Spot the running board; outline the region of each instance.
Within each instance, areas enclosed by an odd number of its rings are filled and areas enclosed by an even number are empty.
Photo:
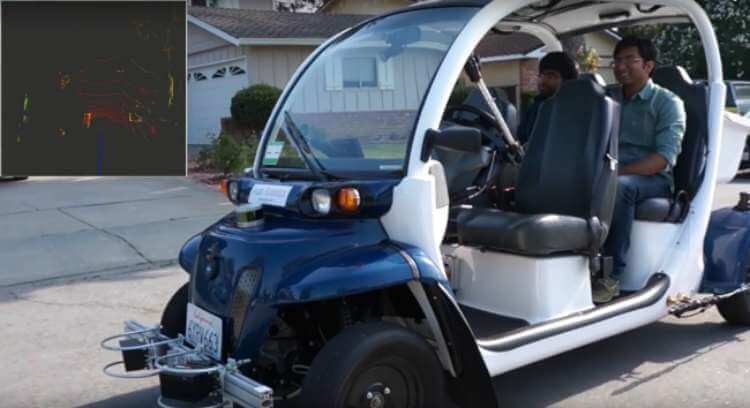
[[[623,297],[605,305],[597,307],[593,309],[519,329],[494,337],[477,339],[477,343],[481,348],[496,352],[504,352],[573,330],[604,321],[613,317],[648,307],[660,301],[667,292],[670,282],[668,275],[661,273],[656,273],[649,280],[645,288],[635,293]]]

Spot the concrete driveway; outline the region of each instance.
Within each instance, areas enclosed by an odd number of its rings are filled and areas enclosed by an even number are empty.
[[[149,269],[174,262],[181,246],[191,235],[199,232],[231,209],[231,205],[218,191],[180,177],[111,177],[81,177],[47,178],[38,177],[18,182],[0,182],[0,287],[5,287],[81,275]]]

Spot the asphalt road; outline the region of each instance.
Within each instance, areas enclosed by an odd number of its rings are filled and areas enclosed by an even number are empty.
[[[155,380],[113,380],[101,374],[101,366],[117,358],[116,354],[100,350],[98,342],[105,336],[120,332],[123,319],[134,318],[147,322],[157,322],[167,299],[187,278],[172,261],[183,241],[229,209],[220,193],[178,178],[134,179],[33,179],[18,183],[0,183],[0,322],[3,326],[0,338],[0,407],[153,407],[158,392]],[[670,318],[497,377],[494,382],[502,407],[750,407],[750,329],[727,326],[714,310],[690,319]],[[739,191],[750,190],[750,179],[741,179],[732,184],[718,187],[715,207],[734,205]]]

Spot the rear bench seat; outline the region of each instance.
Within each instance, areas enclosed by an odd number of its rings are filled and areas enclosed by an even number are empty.
[[[645,221],[678,223],[682,221],[687,213],[689,204],[703,180],[706,163],[708,132],[708,90],[706,84],[694,84],[685,70],[678,66],[664,66],[656,69],[653,75],[654,82],[661,86],[670,90],[682,99],[685,105],[687,117],[686,131],[682,143],[682,149],[673,172],[675,187],[674,197],[668,198],[654,198],[645,200],[636,207],[636,219]]]

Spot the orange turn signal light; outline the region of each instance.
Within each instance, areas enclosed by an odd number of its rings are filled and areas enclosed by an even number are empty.
[[[228,193],[228,181],[227,179],[223,179],[220,183],[220,188],[223,194],[224,193],[226,196]]]
[[[337,192],[336,197],[336,203],[339,209],[344,212],[354,212],[358,210],[360,206],[361,202],[360,194],[358,190],[354,188],[342,188]]]

